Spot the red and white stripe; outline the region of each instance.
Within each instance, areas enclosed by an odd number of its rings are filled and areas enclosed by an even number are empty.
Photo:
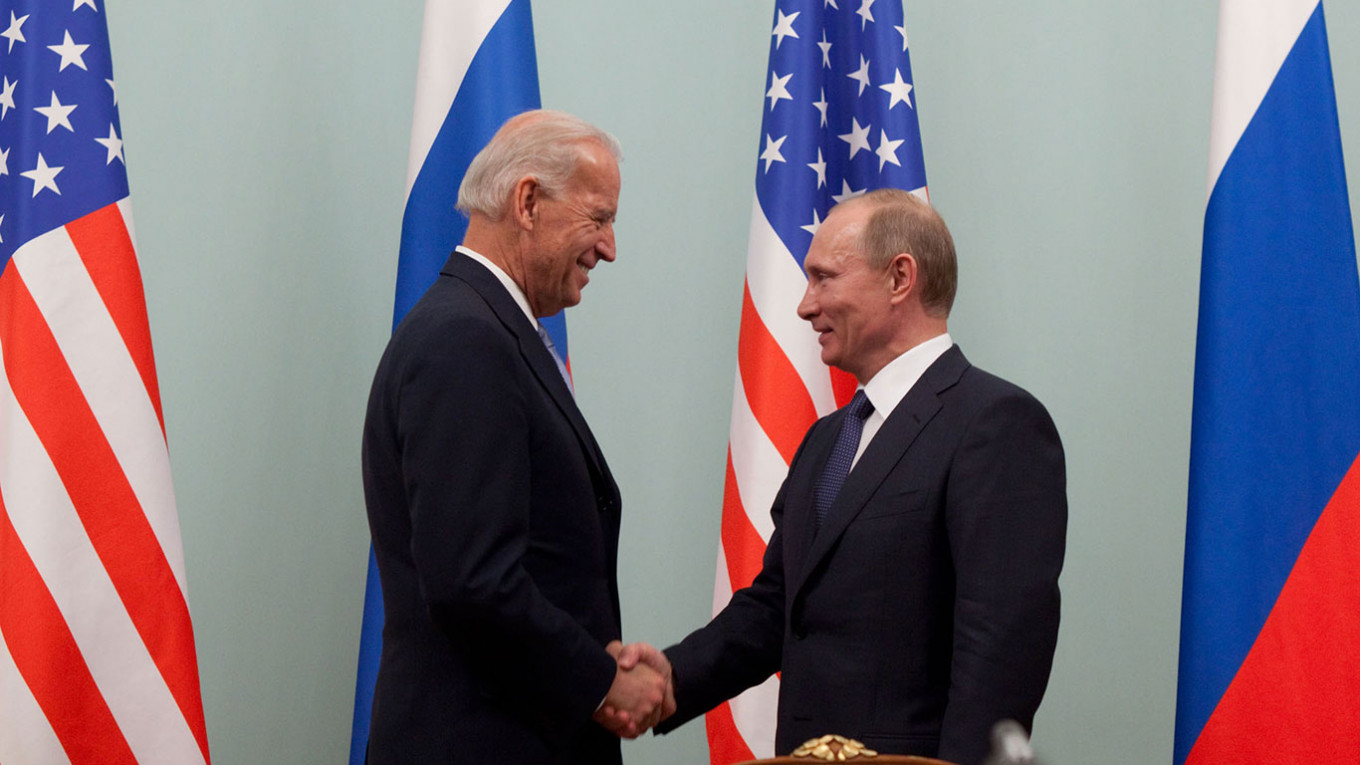
[[[178,765],[209,762],[178,522],[142,286],[131,231],[127,199],[24,243],[0,274],[0,763],[162,763]]]

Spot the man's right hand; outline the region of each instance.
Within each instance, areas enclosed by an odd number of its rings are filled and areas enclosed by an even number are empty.
[[[620,647],[616,654],[612,651],[619,666],[626,670],[632,669],[640,663],[650,667],[665,679],[665,695],[659,715],[651,725],[655,725],[675,713],[677,707],[674,696],[674,682],[672,666],[664,652],[646,643],[635,643]]]
[[[653,726],[673,708],[673,703],[667,703],[670,698],[669,678],[644,662],[629,662],[630,668],[617,667],[615,678],[601,707],[594,715],[595,721],[620,737],[634,739]],[[606,649],[617,659],[623,646],[615,640]]]

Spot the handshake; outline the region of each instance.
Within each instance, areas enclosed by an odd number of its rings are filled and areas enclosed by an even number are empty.
[[[618,663],[615,678],[603,703],[594,716],[595,721],[608,730],[623,738],[634,739],[674,713],[676,708],[670,663],[661,651],[645,643],[636,643],[625,646],[619,641],[612,641],[605,648]]]

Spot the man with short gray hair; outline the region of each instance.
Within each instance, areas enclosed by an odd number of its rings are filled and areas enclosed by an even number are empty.
[[[578,303],[594,266],[615,260],[614,222],[620,186],[618,144],[610,135],[570,115],[538,109],[510,119],[473,161],[460,188],[458,207],[469,216],[468,232],[433,284],[396,329],[375,374],[363,436],[364,485],[374,550],[382,584],[386,626],[373,707],[368,759],[370,763],[496,763],[512,765],[596,765],[621,762],[617,734],[634,736],[661,715],[667,678],[644,665],[627,671],[615,664],[621,630],[616,576],[620,497],[604,458],[574,401],[569,374],[538,320]]]

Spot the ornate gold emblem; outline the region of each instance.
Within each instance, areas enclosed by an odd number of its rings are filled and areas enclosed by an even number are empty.
[[[877,752],[864,746],[861,742],[841,736],[828,734],[805,742],[792,753],[792,757],[833,762],[857,761],[877,757]]]

